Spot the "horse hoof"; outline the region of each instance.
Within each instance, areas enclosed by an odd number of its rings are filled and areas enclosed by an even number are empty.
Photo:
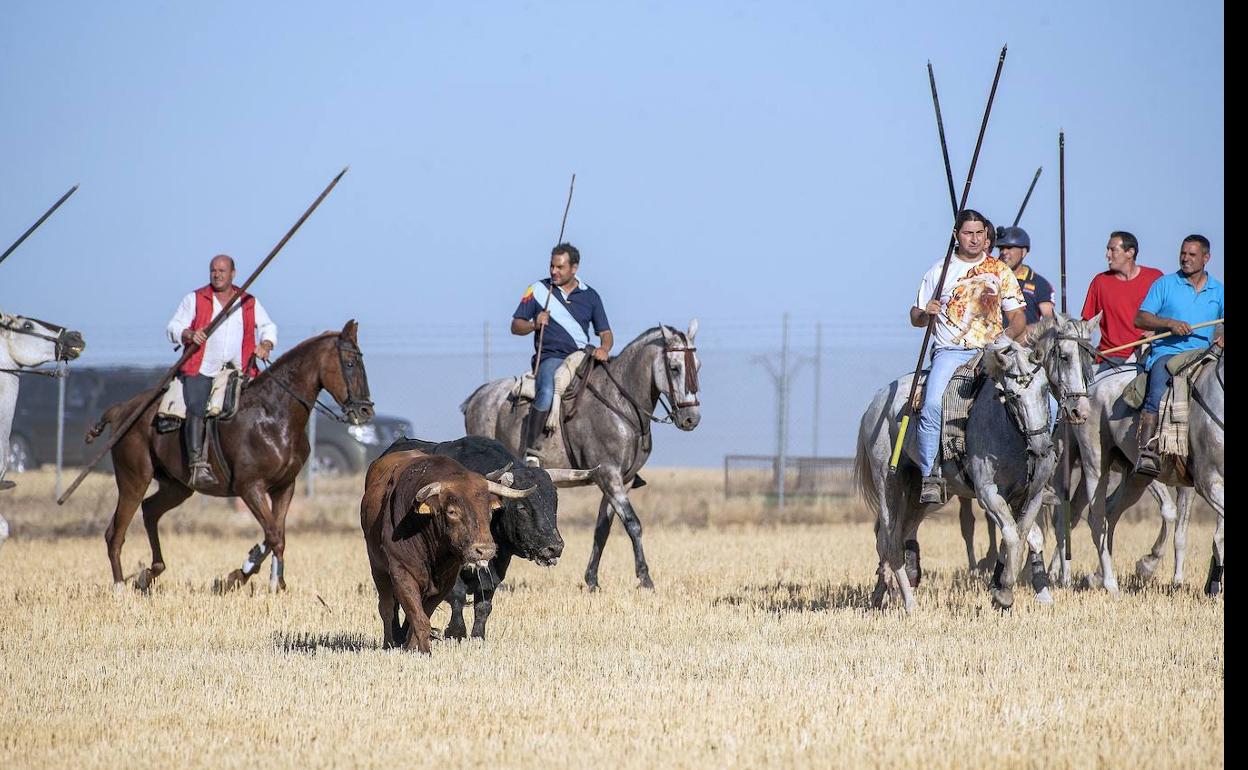
[[[1036,603],[1043,605],[1050,605],[1054,604],[1054,598],[1049,588],[1046,587],[1036,594]]]
[[[1220,581],[1210,581],[1205,588],[1205,595],[1211,598],[1215,598],[1222,593],[1222,586]]]
[[[286,591],[286,585],[283,578],[279,578],[275,581],[270,580],[269,589],[270,593],[278,593]]]
[[[1085,588],[1095,590],[1104,587],[1103,579],[1101,575],[1097,573],[1090,573],[1084,577],[1083,583]]]
[[[10,480],[0,480],[0,491],[5,491],[10,490],[16,487],[16,483]]]
[[[219,578],[214,580],[213,591],[216,594],[225,594],[236,590],[242,587],[246,582],[249,576],[243,573],[241,569],[235,569],[223,579]]]
[[[462,625],[450,625],[443,631],[443,640],[463,641],[467,636],[466,626]]]
[[[1147,580],[1152,579],[1160,559],[1150,556],[1143,557],[1136,562],[1135,568],[1135,572],[1138,577]]]
[[[586,580],[585,585],[585,590],[591,593],[595,593],[600,590],[600,586],[596,580]]]
[[[1004,610],[1010,609],[1014,602],[1013,591],[1010,589],[1000,588],[996,588],[991,591],[992,601],[994,608]]]
[[[638,588],[650,590],[654,590],[655,586],[649,575],[645,575],[640,578]]]
[[[135,579],[135,588],[140,591],[145,593],[149,592],[154,582],[156,575],[150,568],[142,568],[139,572]]]

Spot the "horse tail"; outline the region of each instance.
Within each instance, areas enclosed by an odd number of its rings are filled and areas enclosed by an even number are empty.
[[[84,439],[85,443],[90,444],[103,433],[106,427],[115,420],[117,407],[113,406],[106,410],[99,421],[86,433]]]
[[[870,460],[871,455],[867,435],[860,431],[858,440],[853,473],[853,482],[859,493],[873,512],[879,516],[881,503],[879,491],[876,487],[872,472]]]
[[[473,391],[459,406],[461,413],[466,415],[469,405],[476,396],[484,389],[492,383],[490,382],[486,382]]]

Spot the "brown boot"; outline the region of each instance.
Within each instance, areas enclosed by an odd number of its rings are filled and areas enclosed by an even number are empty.
[[[923,476],[919,501],[921,504],[943,504],[946,502],[945,485],[942,476]]]
[[[1159,413],[1141,411],[1137,431],[1138,454],[1134,472],[1151,477],[1156,477],[1161,474],[1160,459],[1155,447],[1154,440],[1159,421]]]

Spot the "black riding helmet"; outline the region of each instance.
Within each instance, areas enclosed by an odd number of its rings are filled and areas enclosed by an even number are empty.
[[[1030,240],[1027,232],[1020,227],[1008,226],[998,228],[995,245],[998,249],[1006,247],[1021,247],[1030,250]]]

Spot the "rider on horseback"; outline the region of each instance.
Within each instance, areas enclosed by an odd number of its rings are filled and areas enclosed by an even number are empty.
[[[1210,258],[1208,238],[1194,233],[1183,240],[1179,257],[1180,267],[1178,271],[1162,276],[1152,284],[1135,318],[1135,326],[1148,331],[1172,333],[1170,337],[1158,340],[1151,345],[1145,365],[1148,371],[1148,388],[1137,430],[1139,452],[1135,469],[1139,473],[1154,477],[1160,475],[1160,458],[1152,442],[1158,426],[1160,406],[1171,377],[1166,365],[1175,355],[1184,351],[1204,348],[1212,344],[1223,345],[1224,336],[1221,329],[1215,334],[1212,326],[1193,330],[1192,325],[1222,318],[1224,314],[1224,286],[1204,269]]]
[[[937,262],[925,275],[910,313],[912,325],[923,328],[934,318],[932,363],[926,384],[918,423],[917,438],[923,478],[920,501],[924,503],[944,503],[944,486],[942,477],[933,474],[940,442],[944,393],[956,370],[1002,333],[1003,310],[1008,323],[1005,333],[1013,340],[1025,332],[1024,298],[1014,273],[1006,263],[987,254],[991,243],[985,216],[967,208],[958,214],[955,227],[957,241],[956,258],[950,261],[940,296],[934,296],[945,263]]]
[[[526,464],[539,465],[541,434],[553,403],[555,374],[565,358],[577,350],[589,348],[594,358],[601,362],[608,361],[613,338],[601,299],[596,291],[577,279],[580,257],[579,251],[569,243],[561,243],[552,249],[549,269],[550,277],[528,287],[513,315],[510,332],[521,337],[545,327],[539,350],[535,351],[534,360],[539,362],[536,374],[536,396],[527,415],[522,438]],[[591,322],[602,343],[596,349],[589,344],[589,326]],[[550,301],[552,283],[558,289],[554,296],[559,302]]]
[[[240,289],[234,285],[235,265],[231,256],[221,254],[210,260],[210,283],[184,296],[166,330],[170,340],[187,346],[194,344],[200,346],[187,360],[179,372],[186,408],[183,435],[190,463],[189,487],[206,488],[215,484],[216,480],[204,451],[204,427],[214,376],[229,363],[239,369],[249,366],[248,377],[257,374],[252,357],[267,361],[275,345],[277,328],[257,299],[244,293],[231,310],[229,318],[208,337],[202,332]]]

